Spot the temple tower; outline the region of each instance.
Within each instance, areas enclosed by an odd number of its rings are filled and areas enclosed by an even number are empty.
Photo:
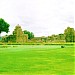
[[[23,32],[20,25],[17,25],[14,30],[13,33],[13,37],[14,35],[16,40],[14,40],[18,43],[23,43],[27,42],[28,38],[28,35],[23,33]]]

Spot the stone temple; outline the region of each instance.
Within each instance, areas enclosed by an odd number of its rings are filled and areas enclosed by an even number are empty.
[[[14,38],[15,36],[15,42],[18,43],[23,43],[27,42],[28,38],[28,34],[24,34],[22,30],[20,25],[17,25],[14,30],[13,33]]]

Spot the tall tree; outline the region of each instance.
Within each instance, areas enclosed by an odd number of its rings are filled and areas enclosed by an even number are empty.
[[[74,28],[67,27],[67,29],[65,29],[64,33],[66,42],[74,42]]]
[[[6,23],[4,19],[0,18],[0,35],[3,31],[4,32],[8,33],[9,31],[9,26],[10,26],[7,22]]]
[[[34,38],[34,35],[32,31],[30,34],[30,37],[31,39]]]
[[[22,31],[25,33],[23,34],[28,34],[28,39],[30,39],[34,38],[34,36],[33,32],[31,32],[26,30]]]

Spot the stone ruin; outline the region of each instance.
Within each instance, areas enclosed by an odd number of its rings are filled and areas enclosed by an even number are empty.
[[[15,42],[18,43],[23,43],[27,42],[28,38],[28,34],[24,34],[22,30],[20,25],[17,25],[14,30],[13,32],[13,36],[15,36]]]

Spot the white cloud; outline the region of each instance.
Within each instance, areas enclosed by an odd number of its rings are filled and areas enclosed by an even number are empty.
[[[23,30],[26,29],[33,32],[35,35],[36,36],[48,35],[55,34],[63,33],[64,29],[68,26],[73,27],[75,28],[74,23],[74,0],[1,0],[0,3],[0,17],[4,18],[9,24],[10,22],[10,31],[12,32],[14,28],[14,26],[17,26],[15,25],[20,24],[22,26]]]

